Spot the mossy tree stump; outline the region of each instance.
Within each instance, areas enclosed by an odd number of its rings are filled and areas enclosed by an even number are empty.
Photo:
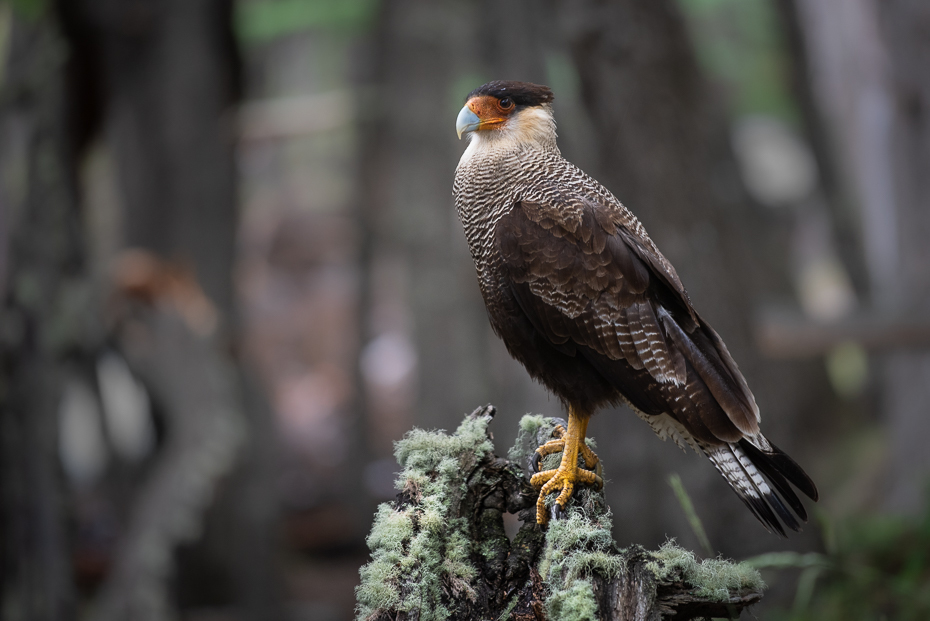
[[[373,559],[361,569],[362,584],[357,589],[359,621],[437,621],[445,619],[492,620],[681,620],[705,617],[737,617],[744,608],[759,601],[763,584],[757,572],[746,566],[716,559],[697,562],[692,554],[669,542],[654,553],[637,546],[619,550],[610,535],[611,515],[600,491],[577,489],[564,518],[541,529],[535,522],[536,491],[530,486],[523,468],[536,446],[549,437],[559,419],[524,416],[517,442],[506,459],[496,456],[487,427],[496,410],[488,405],[468,415],[454,434],[414,430],[397,444],[396,455],[403,470],[397,484],[402,491],[394,502],[380,505],[368,541]],[[511,542],[505,534],[503,512],[517,513],[524,524]],[[545,458],[557,462],[560,454]]]

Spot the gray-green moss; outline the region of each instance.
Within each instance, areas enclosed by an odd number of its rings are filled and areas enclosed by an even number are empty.
[[[373,559],[361,569],[361,584],[357,589],[357,619],[361,621],[378,616],[380,612],[418,611],[421,621],[441,621],[452,614],[442,599],[475,599],[477,571],[471,559],[491,560],[501,552],[492,538],[473,543],[465,518],[456,518],[466,491],[466,482],[478,463],[491,455],[493,448],[486,431],[490,416],[471,415],[451,434],[413,430],[396,445],[396,456],[403,470],[396,484],[404,493],[405,503],[380,505],[368,541]],[[612,517],[601,492],[583,486],[576,490],[562,520],[549,522],[537,571],[548,589],[545,605],[551,621],[585,621],[596,617],[595,579],[610,580],[619,576],[631,554],[618,550],[611,536]],[[715,558],[698,562],[692,553],[668,541],[658,552],[649,553],[645,566],[659,583],[686,583],[697,597],[723,602],[738,594],[765,588],[756,569]],[[528,415],[521,420],[519,436],[508,456],[518,464],[526,464],[535,447],[551,438],[551,431],[560,420]],[[557,468],[560,454],[546,456],[542,468]],[[514,597],[500,618],[505,620],[519,599]],[[646,553],[640,549],[634,551],[640,563]],[[554,494],[546,500],[551,505]]]
[[[539,573],[550,590],[546,602],[548,617],[553,621],[580,621],[595,618],[596,608],[592,578],[597,575],[606,580],[615,579],[623,569],[626,558],[613,541],[611,533],[612,516],[601,492],[586,487],[577,488],[563,520],[551,521],[547,528],[544,551],[539,566]],[[669,541],[656,552],[650,553],[652,560],[645,564],[659,583],[683,582],[694,587],[694,595],[716,601],[726,601],[740,592],[763,590],[765,586],[756,570],[745,564],[716,559],[697,561],[692,553]],[[520,435],[510,453],[510,458],[518,463],[527,463],[528,452],[551,437],[551,431],[559,421],[535,416],[525,416],[520,424]],[[544,457],[542,469],[557,468],[561,454]],[[547,498],[547,507],[552,505],[554,494]]]
[[[403,470],[396,484],[413,501],[400,509],[386,503],[379,507],[367,542],[373,559],[360,570],[361,583],[357,590],[357,617],[359,621],[375,616],[381,610],[408,611],[417,610],[422,621],[438,621],[448,618],[450,611],[441,603],[444,588],[454,595],[475,599],[473,583],[477,573],[470,561],[472,550],[467,524],[463,518],[453,518],[466,489],[466,478],[476,465],[494,450],[486,432],[490,416],[469,416],[451,436],[441,431],[430,432],[415,429],[396,445],[395,454]]]
[[[549,591],[546,603],[548,617],[554,621],[585,621],[595,618],[596,607],[591,576],[598,574],[608,579],[613,578],[622,567],[622,559],[615,553],[616,547],[611,535],[612,518],[601,493],[586,487],[578,487],[563,519],[549,522],[546,532],[545,545],[538,570]],[[509,453],[510,460],[526,465],[536,447],[551,439],[554,426],[566,423],[556,419],[526,415],[520,422],[520,430],[515,444]],[[561,457],[560,452],[545,457],[540,465],[543,470],[558,468]],[[551,506],[557,495],[551,494],[546,500],[547,506]]]
[[[519,599],[519,595],[514,595],[510,600],[508,604],[501,614],[498,618],[498,621],[507,621],[510,617],[510,615],[518,603]]]
[[[554,621],[580,621],[593,618],[596,607],[591,577],[597,574],[610,581],[623,569],[623,558],[618,555],[611,534],[611,513],[597,502],[597,493],[586,489],[576,490],[577,499],[569,508],[565,519],[550,521],[547,529],[545,547],[538,571],[550,590],[546,602],[548,617]]]
[[[546,427],[550,431],[555,426],[547,423],[548,419],[540,415],[524,415],[519,422],[519,431],[515,442],[508,452],[508,459],[513,462],[522,466],[526,465],[526,461],[532,453],[541,443],[538,437],[540,430]]]
[[[693,553],[678,546],[672,541],[667,541],[657,552],[651,553],[655,560],[646,565],[656,576],[659,581],[681,580],[695,587],[694,595],[716,601],[727,601],[736,593],[747,591],[760,591],[767,588],[758,571],[746,563],[736,563],[721,558],[697,561]]]
[[[554,621],[591,621],[596,619],[597,605],[593,592],[593,583],[586,579],[579,579],[564,588],[554,590],[546,602],[548,618]]]

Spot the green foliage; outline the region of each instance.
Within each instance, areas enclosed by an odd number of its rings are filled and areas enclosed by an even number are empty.
[[[712,548],[702,522],[699,517],[678,473],[669,476],[669,483],[673,490],[679,503],[681,506],[691,527],[697,538],[706,556],[712,556]]]
[[[852,399],[862,394],[868,382],[869,372],[868,354],[861,344],[851,341],[846,341],[836,346],[828,353],[825,361],[828,375],[831,384],[838,394],[845,399]]]
[[[450,612],[442,603],[443,590],[473,599],[475,592],[472,584],[477,572],[469,560],[473,552],[466,520],[453,517],[466,489],[466,479],[478,462],[491,454],[493,447],[487,435],[488,416],[467,418],[452,435],[415,429],[396,445],[395,454],[403,470],[396,484],[413,501],[404,507],[396,507],[386,503],[379,507],[367,542],[373,559],[360,570],[361,583],[357,590],[357,618],[361,621],[384,609],[410,612],[416,609],[422,621],[439,621],[449,617]]]
[[[779,21],[772,0],[677,0],[684,14],[695,44],[699,61],[703,68],[730,93],[734,111],[737,115],[765,113],[789,120],[797,119],[798,114],[789,89],[790,59],[785,51]]]
[[[48,7],[48,0],[8,0],[17,16],[28,20],[35,21],[42,17],[45,13]]]
[[[807,608],[811,599],[816,581],[821,572],[832,567],[832,563],[827,556],[816,553],[801,554],[793,552],[774,552],[760,555],[743,561],[748,564],[759,569],[801,569],[795,599],[794,610],[802,611]]]
[[[379,4],[378,0],[250,0],[236,3],[235,16],[235,30],[240,40],[246,43],[253,43],[267,41],[296,32],[312,29],[340,30],[350,32],[359,32],[369,29],[374,22]],[[28,0],[34,2],[39,0]]]
[[[835,525],[835,541],[828,555],[809,555],[771,554],[749,560],[758,567],[803,569],[793,610],[773,614],[773,618],[794,621],[869,621],[877,619],[893,619],[897,621],[916,621],[930,618],[930,508],[919,519],[875,515],[848,519]]]

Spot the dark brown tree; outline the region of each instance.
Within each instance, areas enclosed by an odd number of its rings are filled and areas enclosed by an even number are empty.
[[[930,132],[927,128],[926,111],[930,105],[930,88],[923,68],[930,53],[926,32],[930,22],[928,7],[919,1],[878,2],[863,0],[835,4],[824,0],[794,0],[785,11],[796,20],[807,91],[811,92],[810,122],[824,127],[826,155],[847,190],[846,220],[851,222],[858,260],[863,267],[862,287],[866,301],[858,317],[860,327],[846,336],[875,351],[881,415],[888,429],[890,445],[887,474],[876,493],[887,509],[914,514],[924,506],[923,482],[928,463],[922,440],[928,430],[926,413],[928,367],[926,321],[930,288],[926,235],[930,221],[926,205],[930,199],[926,171],[930,163]]]
[[[63,60],[66,45],[54,16],[28,19],[17,15],[13,18],[0,114],[0,251],[0,323],[3,327],[0,344],[0,468],[0,608],[16,618],[46,620],[75,618],[76,609],[66,517],[66,496],[57,455],[57,415],[64,379],[86,353],[97,347],[101,334],[93,316],[91,289],[83,268],[84,253],[70,151],[72,143],[65,120],[68,108]]]
[[[14,12],[12,46],[4,83],[2,159],[4,204],[2,277],[4,330],[2,427],[3,459],[3,608],[27,618],[66,618],[73,613],[72,536],[64,527],[66,491],[59,483],[57,412],[65,379],[78,376],[93,386],[94,362],[104,348],[128,344],[117,333],[108,334],[110,270],[90,274],[86,234],[95,204],[79,207],[78,173],[90,143],[102,140],[115,161],[124,229],[112,245],[146,248],[155,264],[174,262],[162,271],[186,275],[203,323],[189,329],[187,347],[133,353],[170,440],[159,446],[141,483],[111,495],[124,530],[94,612],[102,618],[155,617],[164,612],[159,606],[235,605],[249,617],[275,618],[278,598],[273,560],[275,502],[269,477],[270,439],[260,400],[231,356],[236,332],[232,271],[235,226],[234,105],[238,96],[238,58],[231,31],[231,1],[114,3],[89,1],[38,4],[42,9],[30,15],[25,3]],[[177,468],[182,462],[205,465],[196,435],[220,420],[249,431],[208,434],[219,458],[203,469]],[[154,303],[177,288],[154,271],[142,277],[155,276],[147,302]],[[175,557],[181,543],[190,543],[201,525],[206,533],[197,549]],[[222,480],[226,491],[208,511]],[[194,364],[207,378],[183,370]]]
[[[236,233],[235,108],[240,93],[240,61],[232,30],[232,3],[228,0],[162,0],[119,4],[94,0],[58,3],[70,46],[70,97],[75,103],[75,132],[83,141],[74,155],[93,138],[102,138],[114,161],[122,227],[118,246],[145,249],[156,257],[183,265],[217,312],[219,334],[211,346],[234,351],[238,328],[232,276]],[[273,559],[275,503],[269,464],[273,452],[268,411],[246,374],[240,372],[240,379],[214,394],[232,421],[245,414],[243,445],[228,439],[228,451],[237,446],[237,459],[206,478],[206,493],[225,476],[232,476],[223,493],[193,519],[204,521],[204,536],[195,542],[179,535],[164,542],[171,551],[184,541],[178,556],[177,600],[180,606],[235,605],[247,614],[265,618],[274,616],[277,597]],[[125,605],[133,607],[132,588],[105,588],[101,614],[120,616]],[[152,502],[159,492],[154,479],[131,501],[139,507]],[[170,433],[184,434],[186,427],[166,415]],[[143,540],[149,534],[137,524],[129,524],[128,531]],[[185,366],[185,355],[178,348],[174,365]],[[116,568],[126,572],[128,559],[117,559]],[[125,576],[115,576],[115,584],[127,584]],[[122,554],[131,554],[132,544],[121,547]],[[178,455],[158,455],[163,463]],[[209,359],[214,366],[225,358],[221,356]],[[136,521],[143,515],[138,510],[130,513]],[[185,386],[175,385],[170,390],[185,391]]]

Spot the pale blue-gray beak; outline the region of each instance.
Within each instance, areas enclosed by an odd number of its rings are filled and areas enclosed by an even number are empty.
[[[463,135],[478,129],[480,124],[480,119],[466,104],[462,109],[458,115],[456,121],[456,129],[459,139],[461,139]]]

